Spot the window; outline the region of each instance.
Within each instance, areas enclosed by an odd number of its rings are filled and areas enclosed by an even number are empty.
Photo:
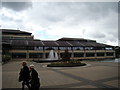
[[[71,47],[67,47],[68,50],[71,50]]]
[[[45,50],[58,50],[58,47],[45,47]]]
[[[91,47],[85,47],[85,50],[93,50],[95,48]]]
[[[95,53],[86,53],[86,57],[94,57],[95,55]]]
[[[97,56],[105,56],[105,53],[104,53],[100,52],[102,53],[97,53]]]
[[[109,56],[113,56],[115,54],[112,52],[107,52],[106,55]]]
[[[74,57],[84,57],[84,53],[74,53]]]
[[[43,47],[36,46],[35,48],[34,46],[34,50],[43,50]]]
[[[13,46],[12,49],[15,50],[27,50],[27,47],[25,46]]]
[[[95,50],[105,50],[105,48],[103,47],[95,47]]]
[[[12,53],[12,58],[26,58],[26,53]]]
[[[29,53],[29,58],[42,58],[43,57],[43,53]]]
[[[66,47],[59,47],[60,50],[66,50],[68,48]]]
[[[65,53],[60,53],[60,57],[62,58],[64,54]],[[70,57],[72,56],[72,53],[69,53]]]
[[[73,50],[84,50],[84,48],[82,47],[73,47]]]
[[[107,47],[104,49],[109,50],[113,50],[113,48],[111,47]]]
[[[28,46],[28,50],[34,50],[34,47],[30,46],[29,48]]]

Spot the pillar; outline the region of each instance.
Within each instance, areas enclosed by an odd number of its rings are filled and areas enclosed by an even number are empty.
[[[45,48],[43,46],[43,59],[45,59]]]

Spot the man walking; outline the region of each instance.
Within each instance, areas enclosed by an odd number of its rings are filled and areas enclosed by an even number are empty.
[[[19,73],[21,78],[19,78],[19,81],[24,81],[22,83],[22,90],[24,90],[25,85],[27,85],[28,89],[30,90],[29,79],[30,81],[30,72],[26,62],[23,62],[22,64],[23,68],[21,69],[20,73]],[[21,79],[22,80],[20,80],[20,79]]]

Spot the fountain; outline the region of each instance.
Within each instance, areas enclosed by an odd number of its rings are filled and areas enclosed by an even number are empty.
[[[51,50],[47,59],[45,60],[52,60],[50,61],[57,60],[58,60],[58,56],[57,52],[55,52],[52,50]]]
[[[117,60],[116,58],[114,62],[120,63],[120,58],[117,58]]]
[[[57,52],[54,52],[52,49],[49,53],[48,58],[47,59],[39,60],[33,60],[33,61],[38,63],[43,62],[50,62],[59,61]]]

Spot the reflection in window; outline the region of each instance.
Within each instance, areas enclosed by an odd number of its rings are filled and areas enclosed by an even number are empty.
[[[85,50],[93,50],[95,48],[91,47],[85,47]]]
[[[84,53],[74,53],[74,57],[84,57]]]
[[[36,46],[35,48],[34,46],[34,50],[43,50],[43,47]]]
[[[86,53],[86,57],[94,57],[95,55],[95,53]]]
[[[96,56],[105,56],[105,54],[101,52],[96,54],[98,55]]]
[[[12,58],[26,58],[26,53],[12,53]]]
[[[82,47],[73,47],[73,50],[84,50],[84,48]]]
[[[104,49],[109,50],[113,50],[113,48],[111,47],[107,47]]]
[[[43,53],[29,53],[29,58],[42,58],[43,57]]]
[[[58,47],[45,47],[45,50],[58,50]]]
[[[112,52],[107,52],[106,55],[109,56],[113,56],[115,54]]]

